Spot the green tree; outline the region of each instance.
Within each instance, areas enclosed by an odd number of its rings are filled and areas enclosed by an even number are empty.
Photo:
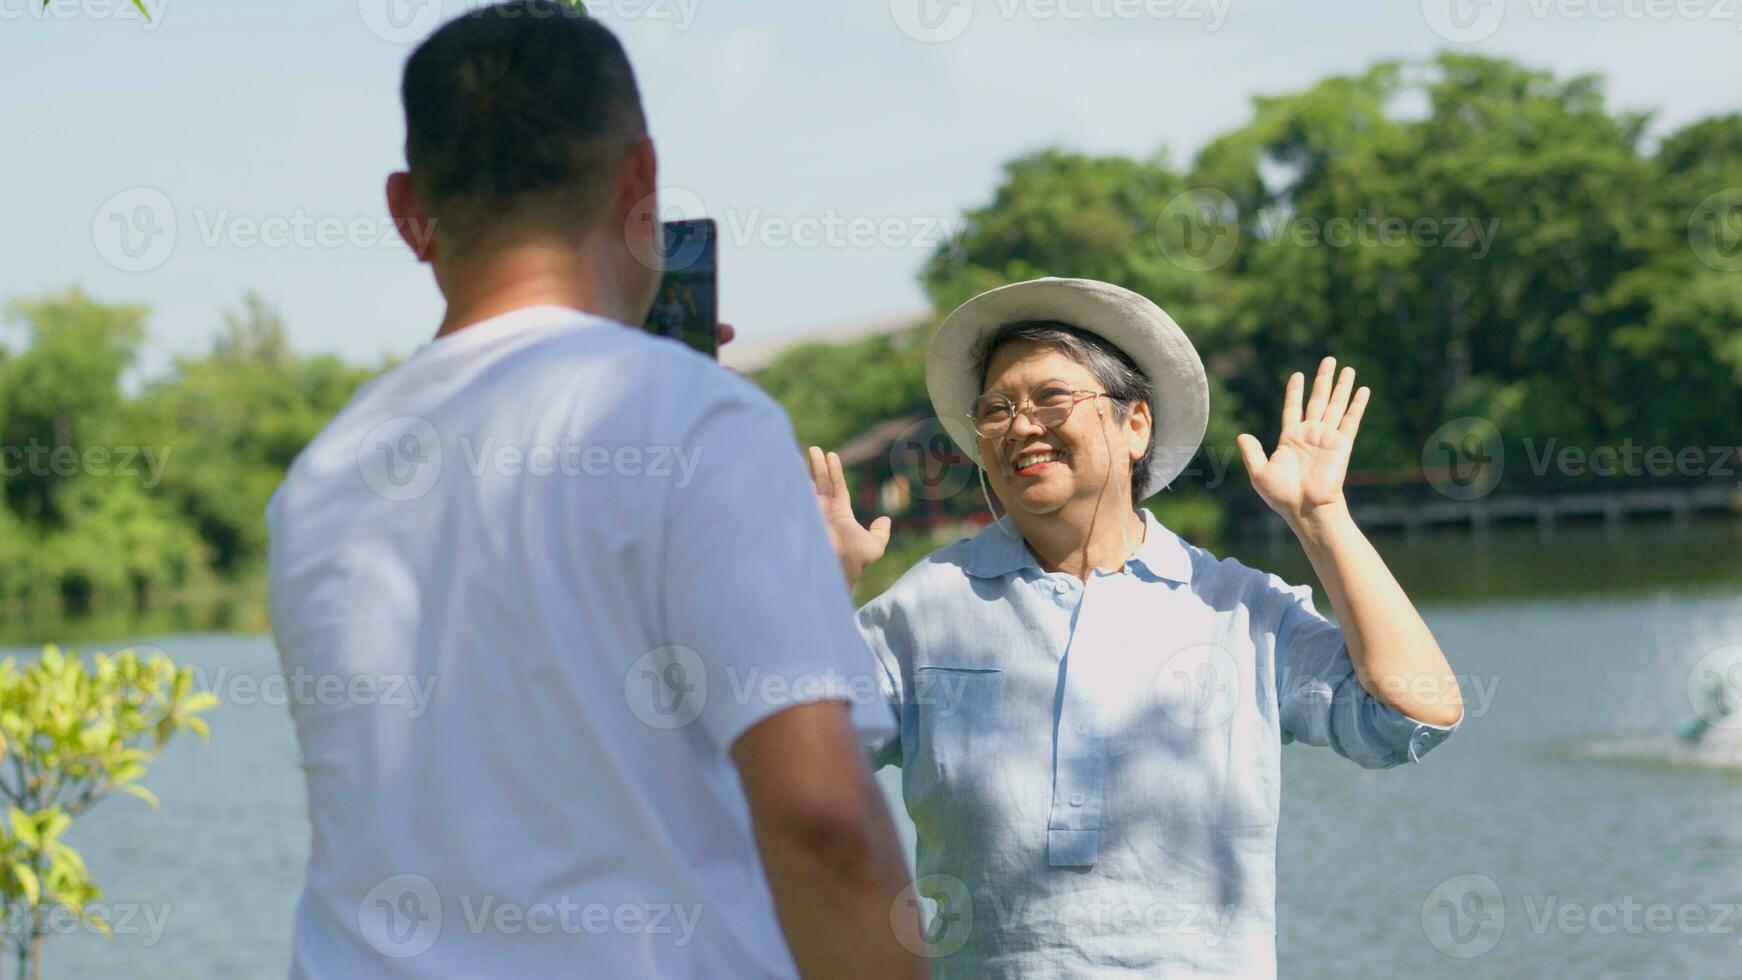
[[[83,471],[88,449],[113,445],[128,429],[122,410],[121,375],[131,365],[144,338],[145,307],[100,305],[78,289],[72,289],[58,296],[13,302],[7,311],[7,323],[22,328],[26,343],[23,351],[0,362],[0,444],[14,449],[5,486],[5,504],[17,517],[44,526],[61,526],[66,516],[62,495]]]
[[[169,375],[148,385],[135,407],[136,429],[173,453],[173,465],[165,467],[158,494],[185,517],[211,552],[213,568],[228,576],[255,568],[265,557],[264,509],[294,457],[375,371],[352,366],[332,356],[301,357],[290,351],[282,318],[257,296],[249,294],[240,312],[228,312],[208,358],[179,360]]]

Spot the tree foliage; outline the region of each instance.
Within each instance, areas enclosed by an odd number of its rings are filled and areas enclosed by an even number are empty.
[[[245,297],[241,312],[227,313],[209,356],[179,359],[168,376],[145,382],[132,394],[127,383],[145,336],[145,308],[103,305],[75,288],[59,295],[12,303],[7,319],[23,340],[14,352],[0,348],[0,606],[51,613],[144,603],[156,595],[206,588],[220,578],[250,575],[264,558],[263,509],[293,457],[374,371],[345,364],[334,357],[300,357],[289,350],[282,320],[256,296]]]
[[[1742,192],[1725,208],[1712,208],[1712,195],[1742,187],[1742,116],[1702,119],[1649,147],[1647,115],[1611,111],[1596,77],[1562,79],[1503,60],[1447,53],[1426,64],[1384,62],[1359,75],[1329,78],[1299,93],[1255,99],[1251,121],[1209,142],[1185,172],[1160,162],[1086,157],[1051,148],[1012,162],[988,206],[969,212],[965,235],[931,257],[922,280],[942,310],[990,286],[1040,275],[1083,276],[1121,283],[1159,301],[1183,325],[1206,358],[1213,385],[1210,447],[1227,447],[1236,432],[1273,429],[1286,375],[1330,353],[1359,368],[1378,396],[1356,459],[1366,469],[1418,466],[1429,434],[1456,416],[1487,417],[1511,443],[1527,438],[1594,447],[1623,441],[1674,447],[1733,443],[1742,404],[1742,277],[1719,262],[1742,245]],[[1182,234],[1227,233],[1235,245],[1212,263],[1193,263]],[[1178,223],[1178,200],[1209,200],[1210,229]],[[1371,235],[1332,241],[1339,224]]]
[[[42,939],[55,934],[50,917],[61,910],[101,933],[109,927],[96,903],[102,896],[79,853],[62,840],[75,818],[115,791],[132,795],[155,807],[156,797],[140,783],[149,763],[176,735],[189,731],[206,740],[209,730],[200,715],[219,704],[216,695],[195,689],[192,667],[178,667],[161,651],[143,657],[132,649],[86,661],[49,646],[40,657],[22,666],[12,657],[0,662],[0,793],[6,804],[6,822],[0,833],[0,898],[12,912],[6,937],[13,950],[20,980],[40,973]]]

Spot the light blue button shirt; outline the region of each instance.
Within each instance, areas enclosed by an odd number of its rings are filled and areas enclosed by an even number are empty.
[[[1415,721],[1374,699],[1357,682],[1340,629],[1313,609],[1310,590],[1191,546],[1144,512],[1146,538],[1122,571],[1096,571],[1088,581],[1042,570],[1007,518],[930,555],[857,614],[861,630],[881,666],[883,690],[899,718],[899,733],[872,750],[875,766],[900,765],[905,805],[917,829],[917,889],[932,909],[928,930],[940,979],[1275,974],[1275,852],[1282,745],[1292,741],[1327,746],[1365,768],[1382,768],[1418,759],[1453,730]]]

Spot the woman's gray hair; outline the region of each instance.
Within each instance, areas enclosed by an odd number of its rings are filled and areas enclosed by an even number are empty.
[[[1096,334],[1062,322],[1045,320],[1026,320],[1006,324],[983,338],[972,351],[980,388],[984,392],[991,362],[997,350],[1008,343],[1026,341],[1058,349],[1090,372],[1113,400],[1116,421],[1123,423],[1129,415],[1132,405],[1141,401],[1154,410],[1154,386],[1124,351]],[[1132,465],[1131,484],[1133,504],[1142,499],[1154,451],[1152,428],[1151,440],[1140,459]]]

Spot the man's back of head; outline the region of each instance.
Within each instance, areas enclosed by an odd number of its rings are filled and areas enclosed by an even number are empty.
[[[634,71],[619,40],[581,7],[556,0],[512,0],[471,11],[445,24],[413,52],[405,67],[401,92],[405,115],[408,173],[394,175],[387,186],[390,207],[419,258],[431,264],[451,308],[443,333],[502,311],[499,295],[511,287],[526,291],[530,280],[555,296],[535,296],[635,324],[644,317],[660,275],[652,239],[657,229],[656,166]]]

